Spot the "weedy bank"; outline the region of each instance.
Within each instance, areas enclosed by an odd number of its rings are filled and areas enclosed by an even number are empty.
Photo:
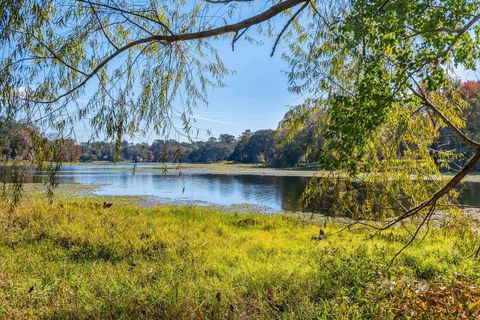
[[[52,202],[36,199],[22,202],[14,213],[0,208],[0,319],[60,318],[79,319],[93,318],[222,319],[280,318],[284,319],[395,318],[471,318],[480,316],[480,265],[470,256],[478,245],[480,237],[472,231],[472,222],[465,217],[439,222],[437,226],[431,226],[428,236],[415,242],[399,257],[390,269],[385,269],[393,255],[410,239],[409,226],[395,228],[376,235],[373,230],[359,227],[339,232],[344,227],[334,220],[308,219],[284,215],[264,215],[223,213],[213,208],[178,206],[163,206],[144,208],[122,202],[106,208],[100,198],[77,198]],[[313,240],[321,228],[326,235],[319,240]]]

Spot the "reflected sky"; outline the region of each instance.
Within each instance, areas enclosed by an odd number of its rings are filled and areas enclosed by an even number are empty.
[[[299,211],[303,209],[298,202],[309,178],[298,177],[247,175],[201,174],[179,175],[177,171],[172,170],[166,175],[162,174],[160,166],[144,166],[153,170],[149,172],[142,171],[133,173],[131,165],[82,165],[80,166],[64,166],[57,177],[60,183],[75,183],[96,185],[94,193],[99,195],[126,196],[147,196],[159,202],[172,202],[206,204],[213,204],[227,206],[245,204],[270,212],[281,211]],[[466,182],[464,190],[459,200],[463,204],[480,206],[480,183]],[[25,182],[40,182],[41,175],[35,174],[31,168],[25,172]],[[130,169],[128,170],[111,170],[113,169]]]
[[[140,172],[134,175],[130,172],[116,172],[113,174],[85,175],[81,173],[74,177],[74,182],[86,184],[102,184],[96,193],[100,195],[122,195],[151,196],[166,200],[185,202],[204,202],[227,206],[237,204],[246,204],[267,208],[271,211],[292,211],[301,209],[297,202],[305,187],[306,182],[305,178],[297,177],[275,177],[248,175],[236,176],[231,175],[209,174],[185,175],[186,176],[166,175]],[[293,193],[296,199],[289,197]]]

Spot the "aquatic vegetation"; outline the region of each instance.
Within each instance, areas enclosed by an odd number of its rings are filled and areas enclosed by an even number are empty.
[[[430,229],[430,235],[407,249],[387,271],[386,266],[394,254],[409,238],[408,231],[399,227],[374,236],[371,229],[353,228],[339,233],[342,227],[338,221],[279,214],[270,215],[223,213],[213,208],[181,206],[161,206],[145,208],[119,201],[107,209],[102,199],[93,197],[83,199],[63,197],[50,204],[46,200],[36,199],[22,202],[14,213],[0,208],[0,318],[13,319],[52,318],[162,318],[224,319],[277,318],[304,319],[419,317],[473,316],[479,313],[479,264],[468,256],[477,248],[479,237],[472,230],[471,222],[467,218],[445,221]],[[312,240],[321,227],[325,236],[322,240]],[[456,314],[448,314],[447,310],[461,310]]]

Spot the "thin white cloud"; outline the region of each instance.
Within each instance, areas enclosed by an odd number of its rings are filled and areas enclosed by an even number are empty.
[[[194,116],[195,119],[215,123],[227,125],[239,126],[238,124],[231,122],[224,121],[210,118],[197,116]]]

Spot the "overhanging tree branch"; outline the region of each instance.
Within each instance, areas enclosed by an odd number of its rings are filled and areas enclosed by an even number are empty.
[[[29,100],[30,102],[47,104],[54,103],[76,91],[83,86],[98,72],[117,56],[126,51],[132,48],[146,43],[157,42],[164,44],[172,44],[178,42],[193,40],[198,40],[237,32],[246,28],[262,23],[287,10],[301,3],[304,3],[308,0],[288,0],[279,3],[273,6],[259,14],[236,23],[201,31],[181,34],[155,35],[135,40],[128,43],[108,55],[89,73],[85,77],[82,81],[67,91],[50,100]],[[82,2],[97,4],[93,2],[84,0],[78,0]]]
[[[413,94],[420,98],[422,102],[422,104],[431,110],[442,119],[443,122],[455,133],[458,138],[468,145],[474,148],[480,148],[480,143],[472,139],[467,136],[446,117],[427,97],[425,93],[416,81],[415,83],[418,89],[418,91],[411,86],[409,87]]]
[[[118,47],[113,41],[108,34],[103,25],[103,23],[97,13],[93,4],[91,3],[90,2],[90,7],[95,17],[99,24],[99,26],[108,42],[117,50],[118,50]]]
[[[99,7],[102,7],[110,10],[119,12],[125,14],[135,16],[155,23],[163,27],[169,34],[173,35],[173,32],[169,29],[167,25],[160,21],[155,19],[153,19],[147,16],[134,11],[128,10],[102,3],[86,0],[76,0],[79,1],[79,2],[89,4],[90,6],[95,5]]]
[[[409,210],[383,227],[377,229],[381,230],[385,230],[391,227],[399,222],[407,219],[417,214],[422,210],[430,206],[435,205],[438,200],[449,192],[459,184],[463,179],[473,168],[480,160],[480,147],[477,148],[475,153],[469,160],[465,166],[451,179],[449,181],[446,185],[441,188],[427,200],[423,202],[417,206]]]
[[[287,22],[282,29],[278,35],[274,43],[270,56],[273,57],[274,54],[278,44],[282,36],[288,27],[302,11],[306,8],[309,3],[309,1],[305,1],[305,2],[292,16]]]

